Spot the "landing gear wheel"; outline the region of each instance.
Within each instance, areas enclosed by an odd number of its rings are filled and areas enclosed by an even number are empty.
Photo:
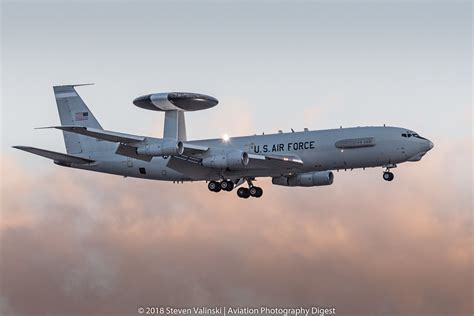
[[[246,188],[245,188],[242,187],[237,190],[237,194],[240,198],[244,198],[246,199],[250,197],[250,190]]]
[[[387,181],[392,181],[394,178],[394,174],[388,171],[387,171],[383,173],[383,179]]]
[[[221,191],[221,187],[220,183],[219,183],[215,181],[210,181],[208,184],[208,188],[210,191],[217,192]]]
[[[249,192],[252,197],[254,197],[258,198],[262,196],[263,192],[263,190],[259,187],[253,186],[249,188]]]
[[[220,184],[221,188],[226,191],[232,191],[232,190],[234,187],[234,183],[232,181],[228,180],[229,181],[222,181]]]
[[[249,192],[252,197],[254,197],[256,195],[257,191],[257,187],[253,186],[249,188]]]
[[[222,181],[220,184],[220,185],[222,189],[222,190],[227,191],[227,187],[228,185],[227,181]]]

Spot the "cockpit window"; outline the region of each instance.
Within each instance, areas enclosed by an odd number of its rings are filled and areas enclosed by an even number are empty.
[[[425,140],[427,139],[417,134],[413,134],[413,138],[414,137]]]
[[[413,132],[407,131],[406,133],[402,133],[401,136],[406,138],[415,137],[417,138],[426,140],[427,139],[423,137],[418,134]]]

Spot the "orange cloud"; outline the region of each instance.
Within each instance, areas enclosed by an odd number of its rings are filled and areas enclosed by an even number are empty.
[[[458,165],[446,169],[445,160],[455,149],[457,144],[438,144],[420,163],[401,165],[396,171],[396,181],[384,183],[379,169],[337,173],[334,186],[317,188],[287,188],[274,186],[267,180],[259,180],[266,191],[262,199],[239,200],[234,193],[209,193],[203,183],[180,184],[146,181],[90,173],[47,165],[52,170],[43,177],[23,173],[12,159],[2,156],[2,191],[0,313],[16,315],[46,314],[51,315],[134,315],[138,305],[174,305],[291,306],[308,305],[335,306],[339,315],[371,314],[390,315],[472,315],[472,268],[471,175],[462,171],[471,161],[470,153],[458,153]]]

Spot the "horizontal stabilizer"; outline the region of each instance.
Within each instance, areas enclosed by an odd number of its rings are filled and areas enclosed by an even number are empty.
[[[50,127],[37,128],[42,129],[53,128],[77,134],[79,134],[111,142],[128,143],[135,143],[140,142],[145,140],[145,137],[110,131],[99,129],[81,126],[54,126]]]
[[[94,160],[78,157],[61,153],[51,151],[32,147],[24,146],[12,146],[14,148],[28,152],[34,154],[50,159],[54,160],[55,162],[66,163],[85,164],[89,164],[95,162]]]

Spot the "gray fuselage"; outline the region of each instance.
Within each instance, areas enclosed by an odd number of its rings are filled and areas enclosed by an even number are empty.
[[[137,178],[173,181],[188,181],[213,180],[222,178],[235,179],[243,177],[272,177],[305,172],[387,166],[392,166],[407,161],[417,161],[434,146],[432,142],[405,128],[380,126],[382,127],[366,127],[344,128],[324,130],[234,137],[226,141],[222,139],[214,139],[187,141],[187,143],[213,148],[214,152],[225,151],[236,149],[252,154],[290,154],[297,155],[305,164],[296,170],[260,169],[251,169],[239,168],[235,170],[210,168],[200,166],[190,167],[185,174],[168,167],[171,157],[155,157],[149,162],[122,156],[114,154],[118,144],[110,143],[110,146],[102,146],[100,151],[91,152],[82,156],[95,160],[95,163],[88,165],[74,165],[70,167]]]

